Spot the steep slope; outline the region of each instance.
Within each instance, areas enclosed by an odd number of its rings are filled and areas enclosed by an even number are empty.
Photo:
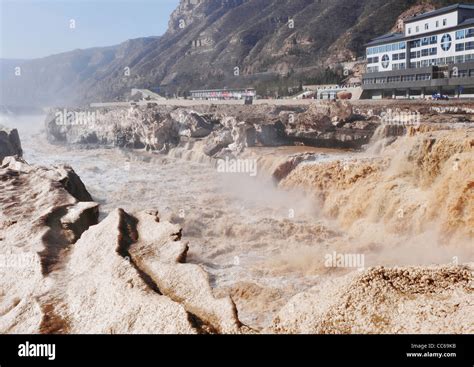
[[[457,1],[377,0],[182,0],[171,16],[168,31],[162,36],[127,41],[119,46],[74,51],[37,60],[20,62],[22,77],[15,76],[11,63],[5,61],[0,74],[2,78],[1,105],[50,105],[88,103],[93,101],[121,99],[133,88],[151,88],[160,86],[169,93],[181,93],[192,88],[258,85],[261,81],[278,79],[282,75],[294,75],[296,80],[309,81],[316,78],[327,65],[363,56],[364,44],[375,35],[390,31],[400,15],[420,3],[438,7]]]
[[[63,105],[79,103],[86,98],[89,90],[93,90],[96,95],[112,96],[117,93],[113,90],[113,86],[121,76],[125,76],[125,69],[120,65],[126,65],[131,68],[134,64],[134,60],[142,58],[147,46],[155,44],[159,38],[154,37],[130,40],[120,45],[102,48],[95,48],[84,50],[75,50],[70,52],[54,55],[41,59],[21,61],[15,63],[3,61],[0,65],[0,74],[2,82],[0,93],[1,105],[27,106],[32,105],[44,106],[55,105]],[[105,83],[106,79],[116,80],[112,83]],[[140,83],[134,80],[130,83]],[[117,70],[123,70],[120,74]]]

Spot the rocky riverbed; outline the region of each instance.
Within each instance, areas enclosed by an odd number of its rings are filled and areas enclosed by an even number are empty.
[[[155,106],[101,111],[84,124],[61,123],[54,111],[46,118],[46,134],[32,128],[32,119],[6,121],[20,130],[21,145],[2,138],[1,145],[10,147],[0,169],[1,251],[3,255],[0,307],[0,332],[87,333],[387,333],[472,333],[474,306],[473,279],[474,131],[471,126],[472,112],[464,105],[436,110],[424,105],[415,108],[421,114],[395,114],[380,107],[343,104],[325,104],[302,108],[265,107],[253,110],[236,106],[213,106],[188,109]],[[231,169],[232,162],[242,162],[241,170]],[[6,130],[5,136],[16,136],[16,131]]]

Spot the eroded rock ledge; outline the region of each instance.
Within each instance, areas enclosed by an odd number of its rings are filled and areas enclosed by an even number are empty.
[[[69,270],[70,282],[66,290],[67,296],[64,301],[65,317],[69,320],[68,331],[76,332],[119,333],[239,333],[241,327],[234,304],[230,298],[217,299],[213,296],[206,273],[200,266],[185,263],[187,244],[180,240],[180,228],[169,223],[160,222],[156,213],[146,212],[131,215],[120,209],[110,214],[103,222],[87,231],[74,247],[70,257]]]
[[[52,169],[31,166],[10,156],[4,160],[0,171],[1,185],[0,198],[2,238],[0,242],[2,258],[0,290],[0,331],[7,333],[240,333],[242,326],[238,319],[235,305],[229,297],[218,299],[213,296],[206,272],[200,266],[185,263],[188,246],[181,239],[181,229],[169,223],[161,223],[156,212],[145,212],[132,215],[118,209],[97,225],[98,203],[78,201],[67,189],[84,197],[83,184],[70,168],[60,167]]]
[[[147,106],[120,107],[66,110],[68,109],[52,109],[45,121],[48,137],[51,142],[93,146],[98,145],[147,150],[166,154],[175,147],[190,148],[206,156],[219,159],[225,157],[239,155],[245,148],[258,146],[271,147],[286,145],[301,145],[348,149],[359,149],[369,143],[374,134],[381,125],[386,126],[382,133],[388,136],[401,136],[407,132],[406,126],[421,124],[440,124],[445,125],[472,122],[472,106],[461,102],[445,105],[437,105],[430,101],[401,102],[397,100],[395,105],[382,101],[376,104],[362,101],[357,103],[348,101],[320,102],[307,105],[259,105],[249,106],[227,105],[198,105],[190,107],[167,106],[151,103]]]
[[[0,251],[1,259],[0,274],[0,331],[6,333],[37,332],[41,331],[48,313],[48,305],[41,300],[43,294],[49,293],[51,283],[47,280],[53,274],[64,268],[68,250],[87,229],[98,222],[98,204],[87,200],[91,197],[78,177],[70,167],[60,166],[49,168],[30,166],[20,158],[5,157],[0,166]]]

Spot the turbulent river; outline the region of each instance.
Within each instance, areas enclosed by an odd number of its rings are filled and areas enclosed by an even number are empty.
[[[26,161],[31,164],[44,165],[66,164],[72,166],[96,201],[101,204],[101,219],[117,207],[128,211],[157,210],[163,220],[179,223],[183,228],[183,237],[189,244],[188,262],[202,265],[208,272],[216,294],[230,293],[236,301],[242,321],[257,327],[265,326],[290,297],[313,286],[328,273],[320,264],[326,253],[332,253],[334,243],[352,242],[335,222],[323,218],[314,199],[302,193],[277,189],[265,170],[280,159],[297,152],[319,152],[322,161],[339,160],[360,154],[333,150],[296,147],[272,148],[256,148],[248,151],[247,156],[259,156],[256,178],[248,174],[222,173],[210,164],[168,156],[114,149],[80,149],[48,144],[43,129],[43,117],[3,118],[0,123],[7,126],[18,128]],[[336,275],[344,270],[335,270]]]

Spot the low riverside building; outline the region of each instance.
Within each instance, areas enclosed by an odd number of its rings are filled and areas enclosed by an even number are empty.
[[[329,84],[325,85],[308,85],[303,86],[303,92],[293,98],[296,99],[305,99],[332,100],[336,100],[341,93],[348,93],[351,95],[351,99],[359,99],[362,92],[359,84],[350,84],[344,85]]]
[[[240,100],[249,97],[256,98],[256,90],[252,88],[246,88],[244,89],[224,89],[202,90],[196,90],[190,91],[191,98],[194,100]]]
[[[430,96],[434,93],[446,94],[452,97],[474,97],[474,5],[457,4],[415,16],[405,21],[404,26],[404,32],[387,34],[372,40],[367,46],[366,52],[367,60],[367,69],[362,81],[363,94],[362,98],[378,99],[383,98],[422,98]]]

